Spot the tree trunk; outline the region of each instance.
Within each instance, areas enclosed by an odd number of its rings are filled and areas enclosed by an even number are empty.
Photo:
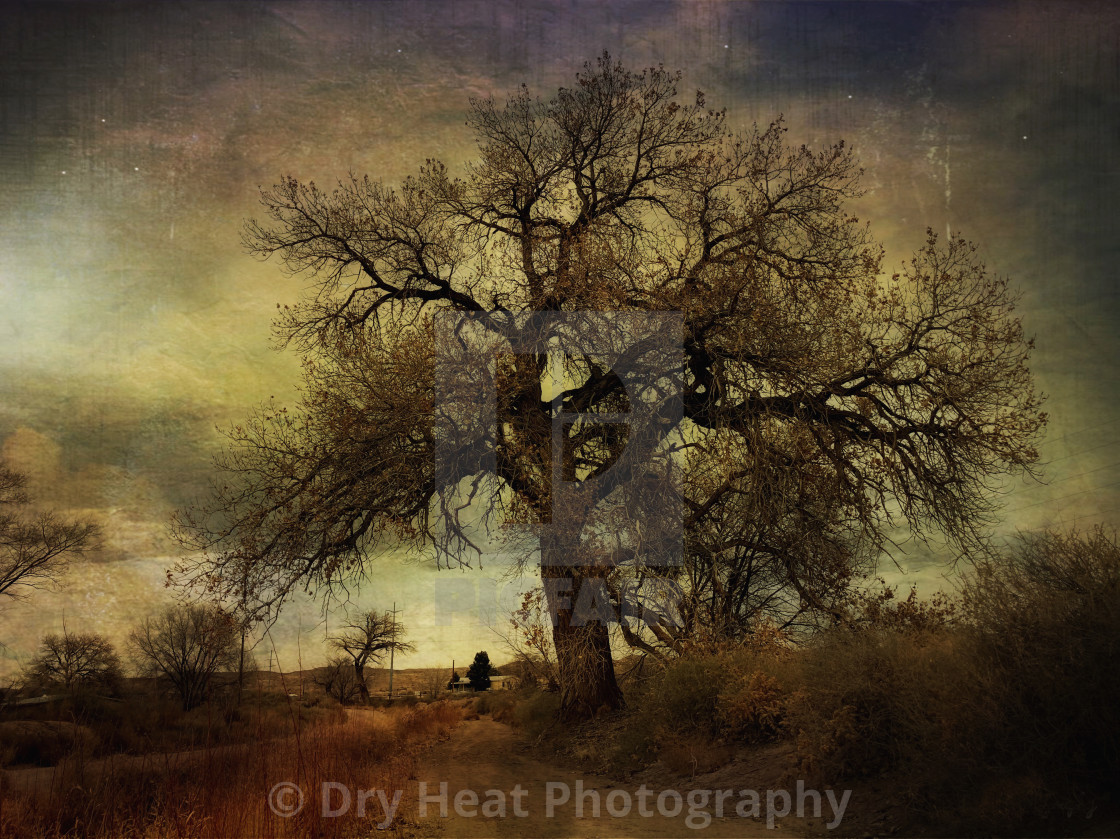
[[[614,710],[624,707],[624,699],[615,676],[608,629],[609,602],[604,604],[605,587],[602,578],[603,568],[580,566],[566,566],[544,563],[542,567],[542,578],[553,621],[553,639],[557,657],[561,699],[560,718],[571,720],[591,718],[603,707]],[[588,614],[598,614],[596,618],[589,618]]]
[[[355,671],[358,687],[363,703],[367,705],[370,704],[371,698],[364,676],[364,667],[362,664],[355,662]]]

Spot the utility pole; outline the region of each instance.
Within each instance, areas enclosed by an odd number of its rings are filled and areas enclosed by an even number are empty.
[[[238,675],[237,707],[240,708],[242,700],[243,685],[244,677],[245,647],[246,626],[243,620],[241,624],[240,653]]]
[[[390,668],[389,689],[388,698],[392,700],[393,696],[394,664],[395,653],[396,631],[397,624],[396,621],[397,609],[394,600],[392,614],[392,638],[390,644]]]

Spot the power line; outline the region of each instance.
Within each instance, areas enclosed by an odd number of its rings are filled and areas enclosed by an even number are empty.
[[[1077,473],[1053,480],[1045,485],[1050,486],[1077,478],[1092,474],[1112,468],[1120,467],[1120,460],[1091,470]]]
[[[390,668],[388,697],[391,701],[393,697],[393,688],[394,666],[397,627],[396,616],[398,611],[394,600],[393,604],[391,632],[392,639],[390,643]]]
[[[1120,460],[1091,470],[1080,472],[1040,484],[1043,486],[1050,487],[1057,484],[1094,474],[1098,472],[1120,467]],[[1024,509],[1020,507],[1004,512],[1013,512],[1018,509]],[[1057,499],[1049,499],[1052,500],[1061,500],[1061,496]],[[1027,492],[1033,491],[1034,487],[1032,489]]]
[[[1049,466],[1053,464],[1073,457],[1100,449],[1115,445],[1120,444],[1120,437],[1087,449],[1076,451],[1055,459],[1046,461],[1045,465]]]
[[[1087,518],[1098,517],[1104,518],[1107,514],[1101,511],[1097,513],[1089,513],[1083,514],[1072,519],[1057,521],[1058,525],[1064,526]],[[1045,525],[1033,528],[1021,529],[1020,532],[1028,533],[1037,532],[1049,529],[1050,525]],[[1108,514],[1116,514],[1120,509],[1115,507],[1108,511]]]
[[[1105,513],[1086,513],[1072,519],[1059,521],[1059,524],[1068,524],[1087,518],[1099,516],[1103,517]],[[1116,513],[1116,508],[1114,508],[1109,512]]]
[[[1084,428],[1075,430],[1068,432],[1060,437],[1044,440],[1041,445],[1051,445],[1073,436],[1082,434],[1115,424],[1120,422],[1120,417],[1118,417]]]
[[[1056,503],[1068,498],[1105,488],[1115,486],[1117,481],[1105,485],[1017,507],[1004,511],[1006,515],[1050,503]],[[1082,455],[1120,444],[1120,437],[1086,449],[1082,449],[1045,462],[1046,467]],[[1120,416],[1088,427],[1069,432],[1061,437],[1045,441],[1042,445],[1051,445],[1071,437],[1120,423]],[[1120,467],[1120,461],[1069,475],[1047,482],[1045,486],[1051,486],[1105,470]]]
[[[1010,510],[1004,511],[1005,515],[1043,505],[1044,504],[1055,504],[1063,500],[1114,486],[1120,485],[1120,480],[1099,486],[1051,499],[1047,499],[1030,504],[1014,508]]]

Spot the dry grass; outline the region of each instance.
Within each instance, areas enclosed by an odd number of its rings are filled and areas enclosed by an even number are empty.
[[[420,751],[428,743],[446,735],[462,716],[459,708],[446,702],[416,708],[349,712],[344,719],[292,730],[287,736],[210,748],[190,753],[115,757],[103,760],[69,759],[52,770],[40,770],[40,782],[29,789],[10,778],[0,794],[0,835],[30,837],[230,837],[342,837],[370,831],[376,819],[350,814],[338,817],[321,817],[319,792],[326,781],[340,782],[351,789],[405,789]],[[306,793],[306,807],[295,817],[281,818],[270,810],[268,797],[275,784],[286,781],[297,783]]]
[[[520,697],[512,691],[502,691],[482,692],[474,701],[473,712],[479,714],[490,714],[496,722],[514,723],[514,711]]]
[[[81,691],[46,705],[0,707],[0,729],[19,736],[0,736],[0,768],[21,765],[51,766],[79,748],[90,758],[121,754],[137,755],[154,752],[173,752],[291,735],[295,729],[343,720],[343,711],[337,702],[317,688],[290,694],[282,683],[247,685],[243,702],[239,706],[231,686],[216,692],[209,702],[184,713],[178,700],[148,680],[132,679],[119,697],[111,698]],[[77,726],[88,735],[77,741],[72,737],[34,736],[34,724],[56,728]]]

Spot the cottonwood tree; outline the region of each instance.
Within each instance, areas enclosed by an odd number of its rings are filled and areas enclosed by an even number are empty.
[[[27,682],[40,688],[59,688],[68,692],[86,689],[101,689],[112,693],[119,689],[123,671],[120,659],[111,642],[99,633],[72,632],[64,630],[63,634],[50,634],[44,637],[38,653],[28,664],[26,675]]]
[[[32,591],[55,585],[71,557],[96,547],[100,530],[93,522],[68,521],[51,512],[35,512],[26,491],[26,477],[0,461],[0,596],[24,600]]]
[[[365,667],[369,664],[379,662],[390,652],[404,653],[416,651],[414,645],[404,640],[405,628],[392,612],[369,611],[353,618],[346,619],[341,631],[329,638],[330,646],[348,659],[353,671],[357,689],[363,701],[368,703],[370,696],[365,676]]]
[[[521,89],[504,101],[472,100],[468,122],[478,141],[478,156],[457,177],[433,160],[396,188],[353,176],[331,191],[288,177],[261,195],[267,218],[246,225],[247,247],[312,283],[310,292],[276,321],[277,335],[305,357],[304,396],[294,411],[269,405],[232,430],[212,499],[180,516],[178,535],[195,552],[179,568],[181,579],[233,599],[250,593],[264,615],[301,588],[329,596],[370,571],[369,561],[384,547],[435,545],[440,561],[467,562],[492,522],[541,524],[539,560],[552,615],[564,715],[584,715],[621,704],[599,592],[683,575],[682,564],[645,562],[645,531],[626,523],[627,537],[610,542],[610,517],[667,497],[680,501],[685,554],[716,557],[711,587],[741,585],[721,562],[766,559],[768,586],[796,608],[833,609],[834,591],[905,526],[920,537],[943,533],[959,554],[983,553],[1001,476],[1031,468],[1043,417],[1026,363],[1029,353],[1006,281],[988,275],[970,243],[934,237],[894,273],[882,271],[884,252],[844,203],[860,194],[858,165],[842,142],[815,150],[787,143],[782,121],[737,133],[699,95],[682,102],[677,75],[658,68],[634,74],[605,56],[547,101]],[[677,338],[663,375],[632,394],[613,362],[569,341],[580,311],[662,316]],[[565,539],[552,530],[560,496],[600,500],[572,489],[606,476],[636,443],[640,454],[667,458],[642,475],[631,460],[626,503],[599,514],[591,503],[565,518]],[[454,316],[468,318],[470,331],[500,338],[493,365],[455,367],[455,352],[467,344]],[[486,412],[468,402],[470,390],[496,393],[492,425],[446,469],[435,464],[449,441],[469,438]],[[606,416],[645,411],[657,432],[642,440]],[[573,619],[588,590],[594,594],[593,620]],[[744,612],[732,599],[713,619],[727,621]]]
[[[128,641],[138,668],[145,675],[159,677],[170,683],[178,695],[184,711],[194,708],[209,697],[217,675],[222,672],[233,672],[238,666],[240,658],[240,628],[231,615],[216,605],[193,603],[169,606],[155,616],[146,619],[130,633]]]

